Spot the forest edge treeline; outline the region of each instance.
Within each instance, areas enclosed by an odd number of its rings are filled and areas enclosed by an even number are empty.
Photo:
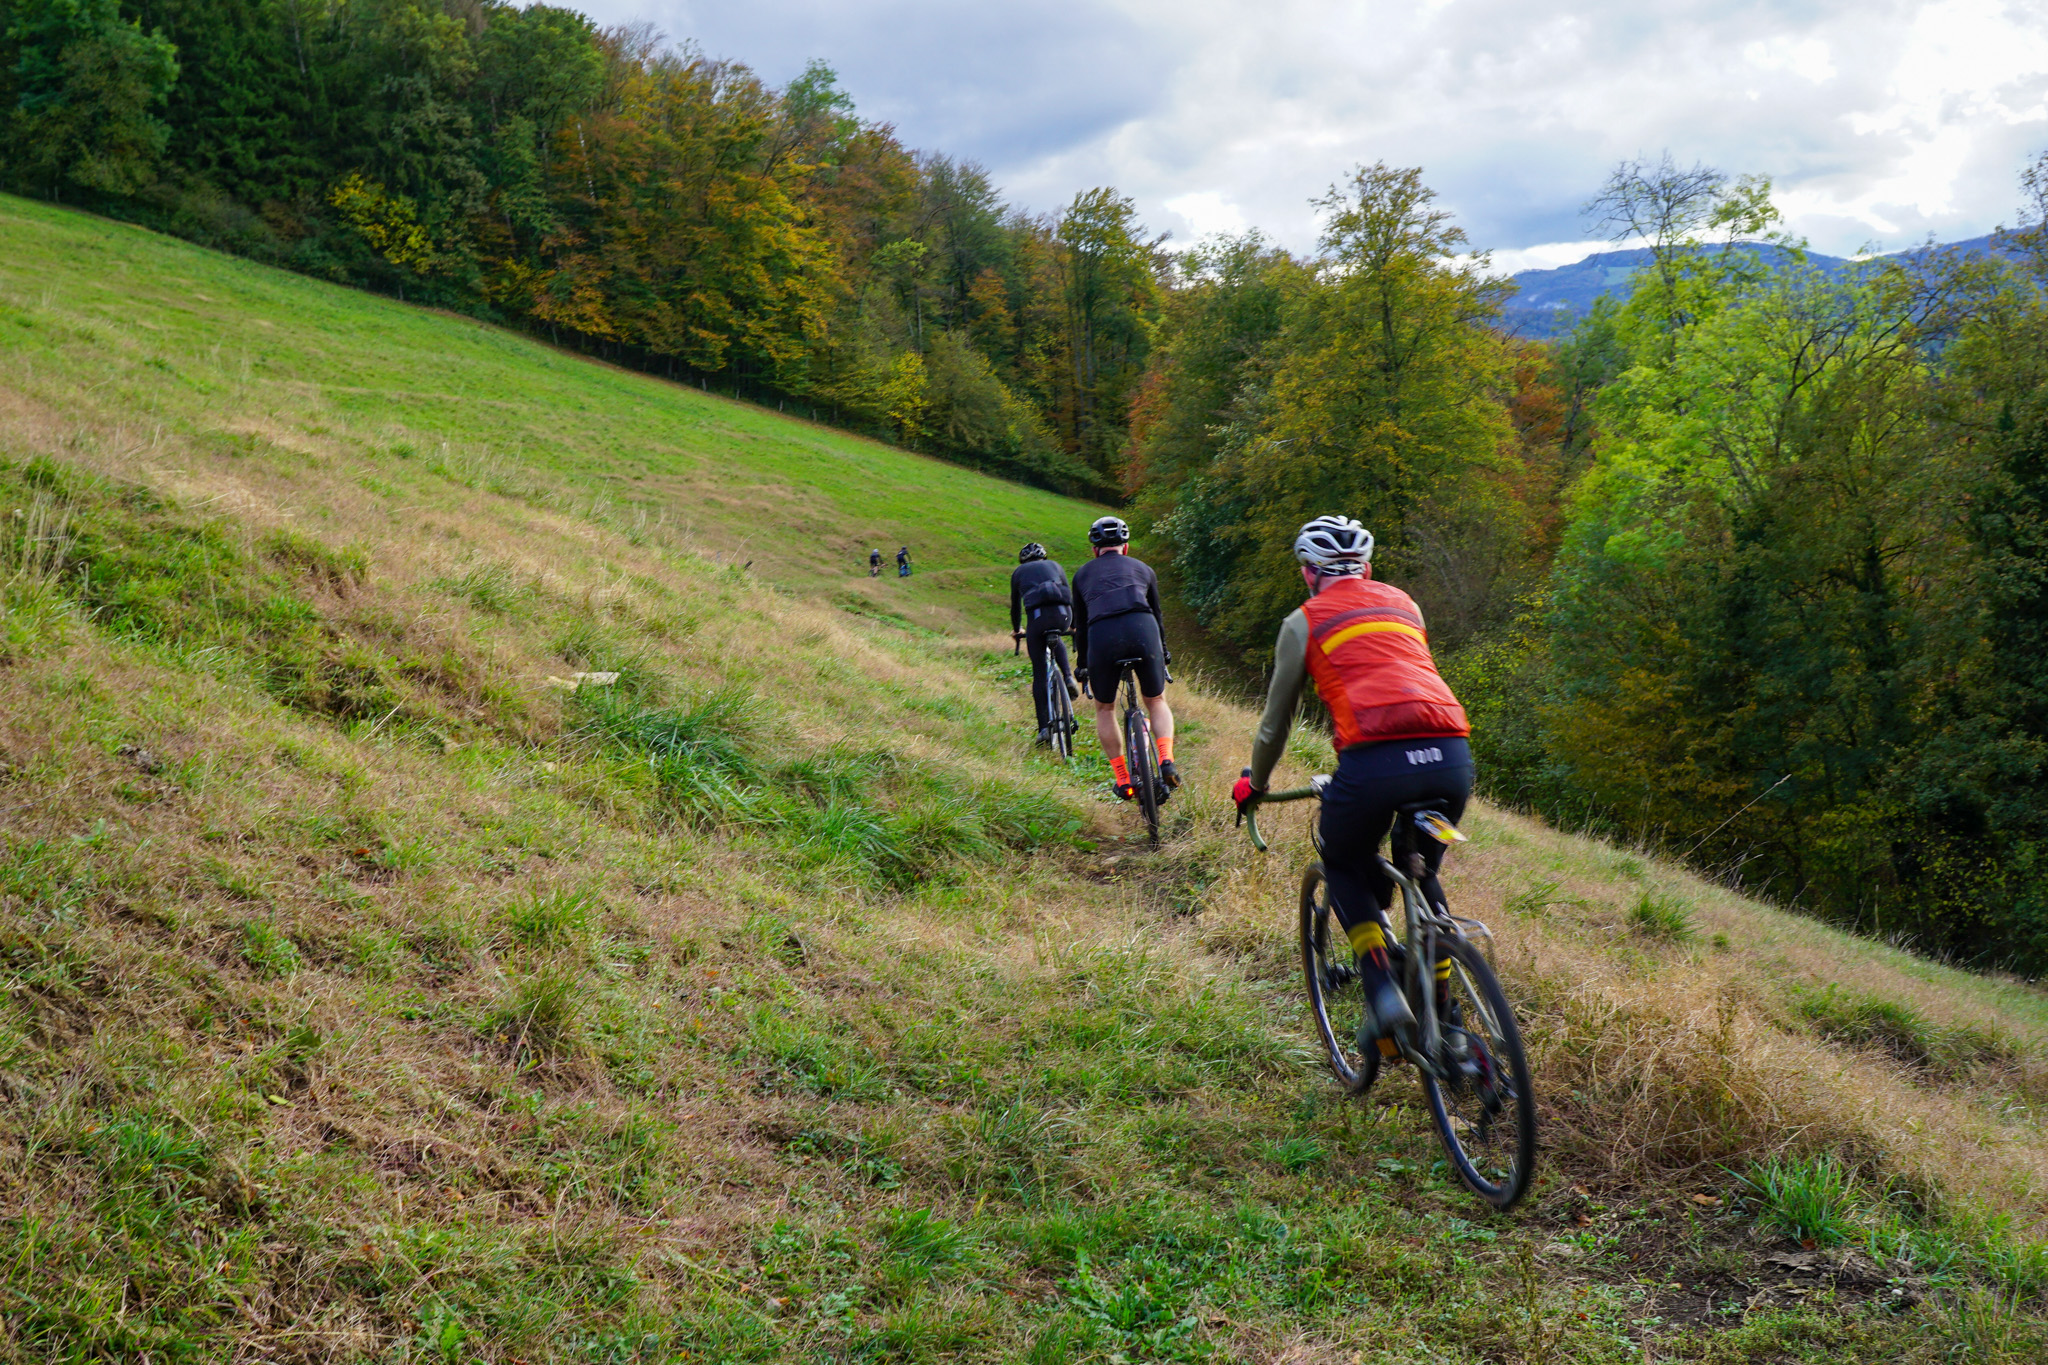
[[[1007,205],[980,167],[905,147],[888,126],[862,120],[823,62],[782,88],[641,29],[601,30],[569,8],[455,0],[11,0],[0,52],[5,184],[290,268],[496,319],[1054,489],[1126,500],[1191,611],[1227,647],[1258,667],[1299,589],[1284,548],[1295,524],[1326,511],[1359,515],[1380,537],[1377,571],[1413,590],[1473,720],[1483,780],[1497,799],[1683,854],[1750,892],[1973,961],[2038,969],[2048,958],[2048,393],[2044,166],[2027,171],[2028,221],[2004,259],[1929,251],[1827,273],[1779,228],[1767,181],[1663,162],[1624,164],[1591,206],[1617,239],[1650,247],[1654,264],[1557,344],[1518,342],[1497,324],[1508,291],[1412,168],[1359,166],[1321,199],[1323,240],[1304,258],[1250,233],[1175,250],[1143,229],[1128,197],[1098,186],[1050,216]]]

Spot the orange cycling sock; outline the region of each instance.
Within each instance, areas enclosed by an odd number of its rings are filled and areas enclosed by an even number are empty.
[[[1115,781],[1118,786],[1130,786],[1130,780],[1127,761],[1124,756],[1120,755],[1111,758],[1110,763]]]
[[[1160,762],[1172,762],[1174,757],[1174,737],[1170,735],[1155,737],[1155,745]]]

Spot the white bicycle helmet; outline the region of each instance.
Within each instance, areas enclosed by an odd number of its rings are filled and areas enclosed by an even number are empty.
[[[1348,575],[1362,573],[1370,560],[1374,544],[1373,536],[1357,521],[1341,516],[1321,516],[1302,526],[1294,545],[1294,553],[1301,563],[1324,574]]]

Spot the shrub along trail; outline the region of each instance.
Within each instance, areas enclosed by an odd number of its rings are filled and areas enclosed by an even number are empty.
[[[1538,1056],[1550,1168],[1525,1211],[1491,1218],[1446,1177],[1406,1075],[1365,1103],[1342,1101],[1307,1051],[1291,932],[1301,813],[1275,812],[1276,853],[1251,855],[1220,794],[1245,751],[1250,716],[1193,686],[1178,697],[1190,773],[1158,854],[1141,849],[1097,762],[1059,772],[1023,748],[1027,704],[990,589],[1012,540],[1084,528],[1091,510],[561,356],[487,330],[10,200],[0,211],[0,503],[8,519],[0,662],[0,1331],[16,1359],[550,1360],[2038,1360],[2043,1349],[2046,1002],[2030,988],[1966,975],[1726,895],[1658,863],[1481,808],[1448,883],[1460,906],[1490,921]],[[879,518],[986,570],[874,584],[815,545],[866,545]]]

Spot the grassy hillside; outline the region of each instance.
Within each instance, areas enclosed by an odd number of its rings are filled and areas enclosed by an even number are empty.
[[[1290,935],[1301,812],[1276,813],[1276,854],[1251,855],[1219,795],[1245,752],[1249,715],[1197,690],[1180,695],[1190,786],[1156,855],[1128,842],[1130,813],[1102,798],[1100,766],[1056,772],[1023,747],[1026,708],[992,588],[1025,533],[1069,554],[1092,509],[559,354],[507,334],[259,269],[127,229],[0,199],[0,510],[8,519],[0,655],[0,1340],[16,1359],[567,1360],[2038,1360],[2044,1336],[2048,1003],[2030,987],[1969,976],[1733,898],[1656,862],[1481,809],[1449,882],[1458,903],[1492,922],[1538,1057],[1550,1173],[1521,1212],[1493,1219],[1446,1179],[1406,1076],[1346,1103],[1306,1053]],[[926,574],[871,584],[851,561],[869,540],[918,546]]]
[[[180,435],[210,453],[255,457],[258,471],[276,465],[276,515],[322,524],[371,508],[394,514],[453,508],[468,491],[546,502],[652,531],[708,556],[752,564],[759,575],[791,587],[868,590],[844,579],[870,548],[910,544],[924,579],[888,596],[919,620],[1004,592],[1018,543],[1034,537],[1072,561],[1098,508],[534,345],[523,337],[455,316],[407,308],[114,225],[71,217],[27,201],[0,197],[0,228],[9,243],[7,345],[19,368],[9,381],[21,401],[70,408],[68,356],[88,366],[93,410],[109,418],[126,457],[156,464],[165,440]],[[304,502],[298,482],[310,470],[334,472],[318,505]]]

